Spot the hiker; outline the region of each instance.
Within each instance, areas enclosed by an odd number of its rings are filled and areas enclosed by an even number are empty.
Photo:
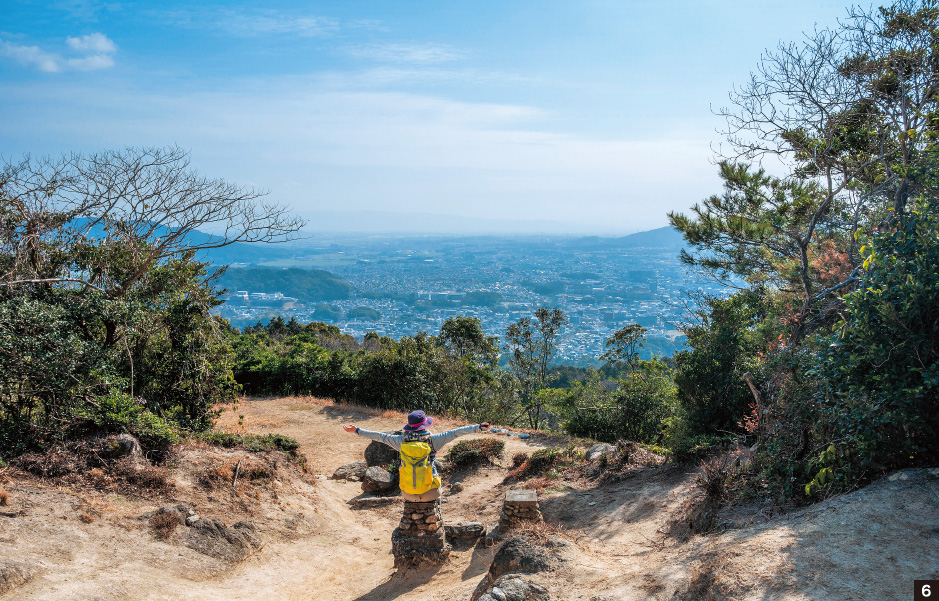
[[[433,435],[428,429],[433,423],[433,418],[428,416],[421,410],[415,410],[408,415],[408,424],[403,427],[403,434],[397,435],[365,430],[351,424],[343,425],[344,430],[385,444],[399,451],[401,455],[401,466],[399,470],[399,484],[405,500],[421,502],[434,500],[440,497],[439,487],[441,482],[435,462],[435,457],[438,450],[458,437],[478,432],[488,431],[490,424],[486,422],[454,429]]]

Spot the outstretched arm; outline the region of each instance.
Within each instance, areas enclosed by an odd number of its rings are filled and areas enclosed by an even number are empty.
[[[401,435],[396,435],[365,430],[358,427],[353,424],[347,424],[342,427],[346,431],[363,437],[383,443],[397,450],[400,450],[403,438]]]
[[[440,448],[459,437],[478,432],[484,432],[488,430],[490,425],[487,421],[485,423],[458,428],[431,436],[434,448],[439,450]]]

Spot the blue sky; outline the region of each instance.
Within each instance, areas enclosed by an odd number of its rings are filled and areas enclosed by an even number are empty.
[[[688,1],[381,1],[226,3],[51,1],[4,0],[0,27],[0,152],[6,158],[121,147],[178,145],[192,152],[192,163],[203,173],[270,190],[272,200],[284,202],[311,218],[307,229],[316,233],[320,212],[378,211],[403,214],[396,227],[411,214],[445,214],[454,231],[483,219],[517,230],[618,234],[665,226],[667,210],[680,210],[721,189],[711,159],[720,121],[711,110],[726,104],[727,91],[747,78],[763,50],[818,26],[832,26],[846,11],[842,2]]]

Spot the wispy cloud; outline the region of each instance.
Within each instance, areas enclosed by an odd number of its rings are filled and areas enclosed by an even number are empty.
[[[437,64],[465,58],[465,53],[448,45],[432,44],[387,43],[351,47],[346,50],[352,56],[381,62],[396,63],[431,64]]]
[[[26,45],[0,40],[0,56],[11,59],[25,66],[37,69],[44,72],[53,73],[67,71],[90,71],[111,68],[114,64],[114,55],[117,51],[117,45],[101,32],[78,37],[67,37],[66,42],[67,46],[76,56],[64,56],[58,53],[45,50],[37,46]]]
[[[663,225],[665,210],[682,210],[702,192],[719,186],[709,161],[708,134],[672,128],[649,137],[610,134],[602,137],[557,131],[554,113],[533,105],[456,101],[429,94],[343,89],[314,78],[294,77],[230,80],[170,94],[110,90],[106,95],[82,82],[63,88],[44,81],[20,90],[0,90],[0,104],[12,118],[6,130],[10,148],[21,138],[23,147],[37,150],[35,139],[50,139],[65,147],[176,143],[192,149],[204,171],[273,190],[277,198],[307,210],[339,203],[350,210],[442,211],[502,219],[526,219],[536,213],[546,219],[571,220],[572,206],[599,230],[619,224],[631,230]],[[64,116],[53,123],[37,123],[17,118],[38,106],[59,106]],[[64,95],[69,105],[59,105]],[[683,178],[672,177],[680,169]]]
[[[189,28],[222,30],[228,34],[245,37],[261,35],[279,34],[295,35],[303,37],[315,37],[328,36],[338,30],[338,22],[334,19],[321,16],[292,14],[273,10],[250,10],[240,11],[221,7],[211,8],[206,7],[173,11],[166,11],[155,13],[165,20],[177,26]]]

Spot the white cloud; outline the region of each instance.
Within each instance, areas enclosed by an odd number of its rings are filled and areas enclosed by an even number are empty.
[[[414,44],[388,43],[353,47],[348,49],[348,53],[353,56],[383,62],[429,64],[437,64],[457,60],[465,57],[465,53],[446,45],[436,44]]]
[[[289,14],[272,10],[238,11],[226,8],[199,8],[157,12],[156,15],[177,26],[196,29],[203,28],[221,30],[233,35],[246,37],[271,34],[290,34],[305,37],[319,37],[331,35],[338,29],[337,21],[327,17]]]
[[[95,33],[79,37],[68,37],[66,40],[67,44],[71,49],[81,53],[96,54],[112,54],[116,52],[117,48],[114,42],[101,33]]]
[[[51,73],[67,71],[91,71],[109,68],[115,64],[113,57],[117,50],[116,44],[100,32],[78,37],[67,37],[66,45],[78,56],[65,57],[58,53],[46,51],[36,46],[22,45],[0,40],[0,55],[11,59],[25,66],[35,68],[41,71]]]
[[[61,56],[43,51],[38,46],[31,46],[19,45],[0,40],[0,56],[4,56],[10,58],[23,65],[35,68],[45,72],[55,72],[60,71]]]

